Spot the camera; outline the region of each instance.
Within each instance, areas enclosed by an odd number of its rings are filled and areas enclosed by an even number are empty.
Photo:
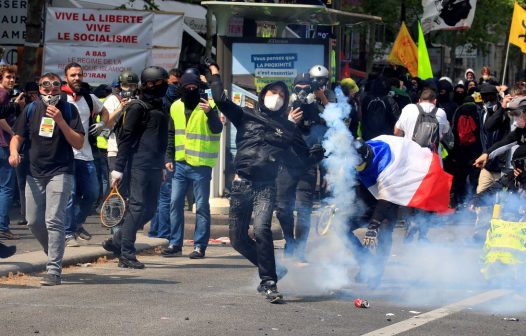
[[[121,91],[120,93],[119,91],[119,96],[123,99],[135,99],[135,96],[133,91]]]
[[[525,161],[525,159],[516,159],[518,160],[513,160],[513,167],[516,169],[520,169],[524,171]]]

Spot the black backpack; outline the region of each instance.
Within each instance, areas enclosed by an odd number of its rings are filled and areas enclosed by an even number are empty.
[[[439,123],[436,117],[436,114],[439,108],[435,106],[431,112],[427,113],[423,110],[420,104],[414,104],[417,106],[419,113],[415,126],[412,139],[422,147],[430,148],[434,152],[438,152],[438,147],[440,138],[439,135]]]
[[[115,122],[113,127],[112,132],[115,133],[117,141],[121,140],[123,125],[124,127],[124,123],[126,116],[127,110],[133,105],[137,104],[141,105],[141,106],[146,113],[145,112],[146,117],[150,115],[146,112],[150,109],[151,109],[151,105],[150,105],[143,101],[139,99],[133,99],[128,103]],[[147,118],[143,118],[142,123],[142,128],[145,129],[148,121]]]

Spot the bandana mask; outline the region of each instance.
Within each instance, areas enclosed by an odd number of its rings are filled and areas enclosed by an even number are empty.
[[[58,103],[60,99],[60,95],[41,95],[43,103],[47,106],[56,106]]]

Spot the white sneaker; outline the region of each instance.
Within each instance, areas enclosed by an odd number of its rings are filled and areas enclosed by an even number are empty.
[[[75,236],[69,236],[68,238],[67,236],[65,242],[67,247],[79,247],[80,245]]]

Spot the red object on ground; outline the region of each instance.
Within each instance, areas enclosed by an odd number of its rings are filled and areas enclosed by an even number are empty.
[[[358,308],[369,308],[369,304],[367,300],[363,300],[359,298],[358,298],[354,300],[354,305]]]

